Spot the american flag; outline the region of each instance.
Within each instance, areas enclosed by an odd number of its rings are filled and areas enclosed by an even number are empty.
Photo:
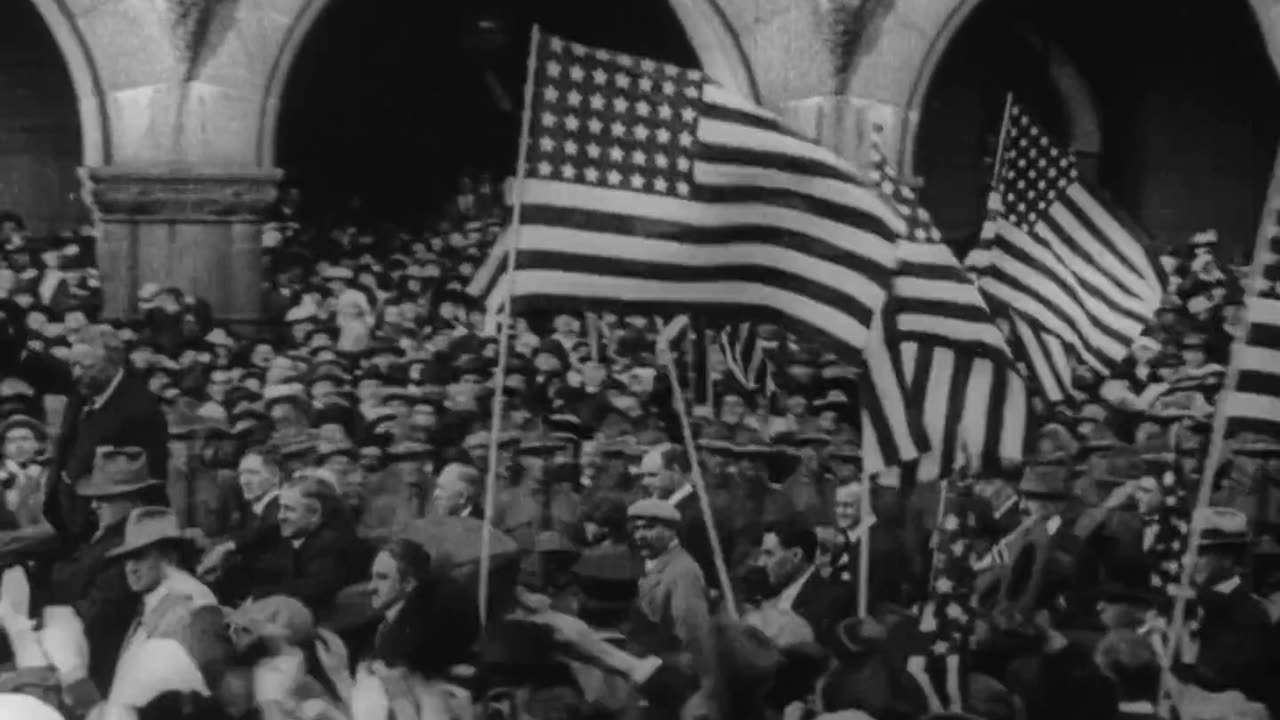
[[[912,190],[880,158],[876,166],[881,189],[907,221],[908,231],[897,243],[898,262],[885,312],[891,328],[886,352],[903,376],[908,415],[919,422],[927,442],[913,469],[917,482],[936,480],[962,468],[972,473],[998,470],[1003,462],[1021,460],[1029,409],[1025,383],[1018,371],[1005,338],[994,321],[975,283],[946,244]],[[864,452],[864,467],[870,472],[890,463]],[[864,417],[864,437],[876,437],[878,428]]]
[[[962,663],[967,654],[976,614],[971,602],[976,574],[974,567],[974,535],[976,524],[972,484],[948,479],[941,488],[940,497],[939,520],[933,539],[933,559],[930,575],[929,600],[924,605],[919,626],[924,670],[936,689],[945,687],[952,705],[961,705],[964,699],[953,694],[963,692],[959,679],[963,676]]]
[[[1005,305],[1019,309],[1048,332],[1064,340],[1087,364],[1105,372],[1115,368],[1153,315],[1160,300],[1161,284],[1156,268],[1139,240],[1082,184],[1072,155],[1054,144],[1021,107],[1012,104],[1004,130],[1003,151],[989,203],[994,238],[983,266],[979,268],[982,288]]]
[[[1266,216],[1269,220],[1261,232],[1255,253],[1253,275],[1257,280],[1255,286],[1249,289],[1245,316],[1248,324],[1243,342],[1237,344],[1231,359],[1238,373],[1234,387],[1228,389],[1220,400],[1220,411],[1227,414],[1226,437],[1246,433],[1256,433],[1271,437],[1280,437],[1280,200],[1273,198],[1269,203]]]
[[[1043,330],[1041,326],[1025,317],[1021,311],[1009,308],[1007,314],[1011,327],[1010,344],[1015,356],[1024,365],[1027,374],[1044,399],[1051,404],[1075,401],[1079,395],[1073,386],[1073,363],[1074,352],[1070,346],[1059,337]]]
[[[496,252],[516,250],[515,281],[472,285],[473,294],[511,290],[513,305],[602,304],[633,312],[752,315],[753,319],[776,322],[800,334],[812,334],[847,354],[864,352],[888,288],[895,260],[894,239],[905,230],[903,220],[844,160],[788,131],[775,116],[717,85],[699,71],[535,34],[527,156],[517,194],[521,224]],[[890,455],[911,456],[917,451],[901,404],[887,403],[881,439]],[[872,374],[889,383],[893,375]]]
[[[525,176],[518,191],[522,222],[497,252],[518,244],[514,295],[518,306],[594,302],[651,313],[722,311],[741,314],[744,305],[789,327],[803,327],[853,350],[862,351],[873,317],[884,298],[894,262],[893,243],[902,221],[840,158],[788,131],[774,116],[712,82],[702,72],[542,35],[536,50]],[[472,284],[474,294],[506,290],[502,281]]]

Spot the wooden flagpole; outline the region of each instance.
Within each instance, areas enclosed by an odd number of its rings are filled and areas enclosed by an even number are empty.
[[[505,295],[506,300],[498,321],[498,355],[491,412],[491,435],[489,443],[484,502],[484,513],[479,564],[478,592],[479,616],[482,626],[487,623],[492,541],[492,520],[495,509],[498,460],[501,434],[503,427],[502,416],[506,368],[510,347],[510,333],[512,322],[516,264],[520,239],[523,187],[526,177],[527,150],[529,142],[535,74],[541,35],[539,26],[535,24],[531,31],[524,97],[523,115],[519,142],[516,175],[512,198],[511,240],[506,257]]]
[[[660,327],[658,341],[664,345],[660,353],[672,391],[672,400],[681,425],[683,443],[690,463],[691,481],[698,498],[711,547],[715,569],[720,581],[725,607],[730,617],[736,620],[739,616],[730,578],[717,531],[708,492],[701,471],[684,395],[680,388],[679,378],[669,344]],[[688,327],[687,332],[693,333],[693,327]]]
[[[1164,657],[1158,711],[1161,717],[1170,719],[1173,687],[1172,665],[1179,652],[1186,620],[1187,607],[1202,528],[1194,521],[1196,509],[1206,507],[1210,504],[1215,474],[1225,451],[1225,434],[1229,418],[1228,406],[1237,387],[1240,371],[1240,359],[1247,341],[1250,323],[1247,301],[1244,330],[1232,344],[1231,357],[1224,381],[1223,390],[1218,396],[1212,433],[1195,502],[1192,508],[1186,549],[1181,570],[1181,577],[1170,620],[1168,635],[1165,645],[1168,650]],[[1246,292],[1249,299],[1256,300],[1270,251],[1268,242],[1275,230],[1273,220],[1280,211],[1280,156],[1271,180],[1267,201],[1256,239],[1248,286]]]
[[[1001,164],[1002,165],[1013,105],[1013,93],[1009,92],[1006,96],[1006,101],[1003,113],[997,144],[996,154],[993,160],[991,188],[995,187],[999,180]]]

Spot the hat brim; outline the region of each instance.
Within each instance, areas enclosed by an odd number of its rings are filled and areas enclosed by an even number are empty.
[[[165,485],[162,481],[150,479],[144,482],[111,486],[94,486],[91,477],[76,484],[76,494],[81,497],[92,498],[117,497],[130,494],[154,487]]]
[[[117,558],[134,554],[147,548],[163,543],[170,543],[181,546],[188,545],[194,545],[194,541],[190,538],[183,535],[177,535],[152,538],[148,540],[131,544],[124,543],[106,553],[106,558]]]

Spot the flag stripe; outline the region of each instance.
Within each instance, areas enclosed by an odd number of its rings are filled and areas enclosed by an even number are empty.
[[[1235,386],[1219,400],[1227,416],[1227,435],[1249,432],[1280,437],[1280,298],[1257,296],[1248,299],[1246,314],[1249,324],[1244,344],[1232,356],[1239,370]],[[1277,263],[1274,255],[1263,260],[1269,264]],[[1264,266],[1262,275],[1266,275],[1268,269]]]
[[[1009,315],[1015,337],[1014,350],[1026,366],[1032,378],[1046,400],[1051,404],[1065,401],[1074,396],[1070,360],[1064,343],[1057,337],[1042,331],[1028,321],[1018,311],[1011,311]]]

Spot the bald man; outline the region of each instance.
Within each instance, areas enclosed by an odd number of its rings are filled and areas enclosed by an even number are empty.
[[[437,479],[432,498],[433,512],[443,516],[465,516],[482,518],[482,511],[475,501],[476,493],[480,483],[480,473],[473,467],[459,463],[452,463],[444,467]]]

